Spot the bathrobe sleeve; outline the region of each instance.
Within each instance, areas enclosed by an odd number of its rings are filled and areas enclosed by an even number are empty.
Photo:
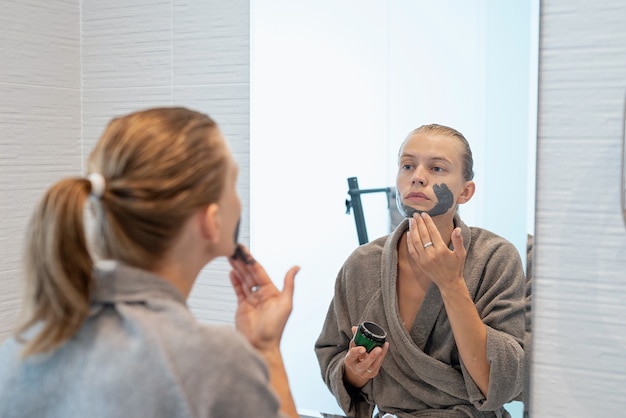
[[[352,326],[356,326],[365,318],[376,321],[383,326],[382,318],[368,316],[368,305],[381,305],[375,302],[380,299],[380,252],[384,241],[379,239],[364,246],[357,248],[341,268],[336,279],[334,296],[330,304],[322,330],[315,344],[315,349],[324,381],[342,409],[347,415],[357,417],[371,417],[374,407],[374,401],[369,397],[371,381],[362,389],[357,389],[344,384],[344,358],[347,353],[352,335]],[[352,268],[355,264],[359,266],[357,272]]]
[[[490,364],[490,382],[486,399],[472,380],[461,361],[461,366],[468,391],[470,401],[480,410],[493,410],[519,396],[524,389],[525,375],[525,357],[524,348],[526,329],[526,281],[519,252],[510,242],[487,231],[477,228],[472,228],[471,243],[464,273],[468,289],[473,298],[478,312],[487,330],[487,357]]]

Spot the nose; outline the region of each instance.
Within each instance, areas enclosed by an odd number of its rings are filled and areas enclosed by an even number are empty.
[[[427,172],[422,166],[418,166],[413,173],[412,180],[412,185],[418,184],[418,182],[421,186],[425,186],[427,183]]]

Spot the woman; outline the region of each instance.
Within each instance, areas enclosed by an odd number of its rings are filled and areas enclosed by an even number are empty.
[[[183,108],[154,108],[112,120],[88,159],[89,177],[63,179],[49,189],[34,212],[30,226],[25,257],[25,319],[15,334],[0,347],[0,417],[270,417],[297,416],[279,348],[281,336],[292,307],[293,284],[297,266],[287,272],[283,292],[278,291],[264,270],[236,240],[241,206],[236,190],[237,166],[216,123],[209,116]],[[232,267],[230,277],[237,299],[236,328],[201,325],[192,315],[185,302],[202,267],[219,256],[228,256]],[[93,209],[93,258],[85,236],[84,207],[88,199]]]
[[[458,206],[471,200],[475,190],[472,155],[468,142],[460,132],[442,125],[425,125],[411,132],[400,147],[396,185],[399,209],[408,217],[391,234],[357,248],[345,262],[337,277],[334,297],[315,348],[324,380],[346,414],[357,417],[371,417],[375,406],[380,411],[378,416],[417,417],[509,417],[502,405],[520,395],[524,384],[525,280],[519,253],[510,242],[486,230],[465,225],[457,213]],[[352,340],[356,325],[364,321],[375,322],[387,331],[387,342],[368,353],[364,347],[356,346]]]

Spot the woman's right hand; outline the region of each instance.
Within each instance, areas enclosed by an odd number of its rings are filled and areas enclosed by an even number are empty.
[[[260,353],[264,358],[269,368],[270,384],[280,400],[280,408],[284,415],[295,418],[299,417],[290,389],[286,372],[280,351],[280,342],[285,325],[291,313],[294,289],[294,279],[300,267],[292,267],[285,276],[283,290],[278,290],[262,266],[253,259],[247,249],[240,245],[237,255],[229,258],[232,269],[230,273],[230,278],[237,297],[237,306],[235,322],[237,328]]]
[[[245,336],[254,347],[261,351],[266,351],[278,349],[284,328],[292,310],[292,304],[294,289],[294,278],[300,267],[292,267],[285,276],[283,290],[279,291],[274,284],[262,266],[252,258],[247,248],[241,247],[246,258],[228,258],[232,268],[230,278],[237,297],[237,307],[235,321],[237,329]]]
[[[369,354],[364,347],[355,345],[354,340],[351,338],[348,351],[344,359],[344,380],[352,386],[356,388],[361,388],[372,378],[378,375],[382,363],[389,349],[389,343],[386,341],[382,347],[375,347]],[[356,332],[357,326],[353,326],[352,330],[353,336]]]

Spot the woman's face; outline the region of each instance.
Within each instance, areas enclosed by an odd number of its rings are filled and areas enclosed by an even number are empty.
[[[409,216],[416,212],[426,212],[433,216],[445,214],[453,216],[458,204],[467,202],[472,195],[467,196],[467,185],[472,182],[465,181],[463,174],[463,146],[457,138],[437,133],[419,132],[410,136],[403,144],[399,157],[396,184],[401,209]]]

